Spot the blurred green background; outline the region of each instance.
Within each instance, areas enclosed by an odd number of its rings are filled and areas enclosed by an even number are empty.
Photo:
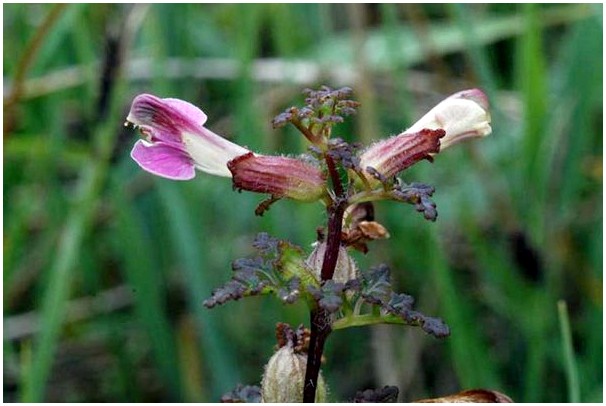
[[[376,218],[390,230],[391,239],[372,243],[370,254],[357,256],[361,268],[387,262],[399,289],[416,297],[419,311],[442,318],[451,326],[452,336],[439,341],[417,329],[392,326],[338,330],[328,339],[324,372],[334,401],[352,399],[357,390],[398,385],[401,401],[439,396],[470,388],[494,388],[521,402],[603,401],[602,208],[602,51],[603,5],[530,4],[450,5],[279,4],[237,5],[4,4],[4,16],[4,365],[4,401],[216,401],[238,383],[257,384],[275,343],[275,323],[309,323],[305,305],[284,306],[272,298],[251,298],[208,310],[201,305],[212,289],[229,280],[231,260],[252,255],[251,240],[261,230],[308,248],[324,218],[323,206],[280,201],[261,219],[252,213],[264,196],[233,192],[230,180],[200,174],[191,182],[170,182],[142,172],[128,155],[139,134],[122,126],[133,97],[142,92],[189,100],[207,112],[211,129],[259,152],[292,154],[304,151],[305,141],[290,129],[271,130],[270,119],[285,108],[302,102],[303,87],[351,85],[362,106],[357,116],[336,129],[337,136],[366,143],[404,130],[444,96],[464,88],[481,87],[490,97],[494,132],[488,138],[457,147],[402,174],[403,180],[434,184],[439,214],[437,223],[427,222],[410,206],[386,202],[375,205]]]

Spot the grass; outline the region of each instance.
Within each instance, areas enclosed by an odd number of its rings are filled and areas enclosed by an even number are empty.
[[[305,146],[290,130],[271,130],[270,119],[284,108],[301,102],[300,89],[321,84],[352,86],[368,110],[338,130],[342,136],[371,140],[401,131],[442,96],[465,87],[482,87],[490,95],[494,134],[484,140],[447,152],[432,164],[423,163],[402,175],[405,180],[435,184],[439,221],[431,225],[409,207],[384,203],[376,205],[377,218],[390,230],[391,239],[373,244],[370,254],[358,258],[361,267],[387,262],[401,290],[416,296],[421,310],[446,319],[453,336],[440,342],[415,330],[392,326],[380,332],[364,327],[339,332],[329,338],[324,372],[334,400],[350,400],[358,389],[399,385],[403,402],[479,387],[499,390],[522,402],[603,401],[602,277],[602,42],[603,12],[602,5],[357,5],[308,4],[185,5],[48,5],[6,4],[4,10],[4,399],[16,401],[215,401],[239,382],[256,385],[273,350],[275,322],[308,323],[304,306],[283,306],[265,297],[230,303],[211,311],[201,305],[212,289],[228,279],[231,260],[250,255],[252,238],[263,230],[308,248],[324,218],[321,206],[279,202],[261,219],[252,214],[261,196],[233,192],[228,181],[201,175],[191,182],[168,182],[143,173],[127,156],[137,134],[122,127],[131,99],[144,91],[193,101],[209,115],[209,128],[263,153],[299,154]],[[101,298],[115,287],[127,287],[125,307],[80,309],[82,298]],[[295,62],[307,63],[305,71],[297,71]],[[379,363],[387,353],[393,362]]]

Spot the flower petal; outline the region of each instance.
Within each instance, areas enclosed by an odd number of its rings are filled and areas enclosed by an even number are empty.
[[[231,160],[239,156],[249,153],[249,150],[229,141],[205,128],[201,128],[198,133],[184,132],[181,135],[184,148],[194,161],[196,168],[202,171],[216,176],[231,177],[232,175],[228,168],[227,163]]]
[[[483,137],[490,134],[492,131],[490,124],[490,115],[487,110],[488,106],[488,101],[486,96],[480,89],[471,89],[455,93],[438,104],[406,131],[403,134],[415,133],[425,128],[432,129],[442,129],[446,131],[446,135],[441,141],[440,151],[467,138],[476,137]]]
[[[170,145],[162,143],[149,143],[143,140],[139,140],[135,144],[131,152],[131,157],[145,170],[155,175],[174,180],[189,180],[195,177],[195,166],[191,159],[187,153]]]
[[[133,100],[127,120],[137,126],[141,127],[143,133],[150,136],[149,141],[160,141],[173,144],[181,144],[181,133],[185,131],[194,132],[199,131],[206,120],[206,116],[203,112],[193,105],[187,102],[176,99],[162,99],[149,94],[140,94]]]
[[[201,110],[196,106],[188,102],[184,101],[180,99],[172,98],[163,98],[162,101],[169,105],[174,109],[178,111],[183,115],[187,117],[188,120],[201,126],[205,124],[207,120],[207,115]]]
[[[469,89],[458,92],[448,97],[448,99],[465,99],[473,101],[477,103],[481,107],[485,110],[489,110],[489,103],[488,98],[482,90],[475,88]]]
[[[249,150],[229,141],[202,126],[207,118],[205,114],[195,106],[182,100],[169,98],[162,99],[149,94],[143,94],[136,97],[133,102],[127,120],[138,126],[143,134],[147,135],[147,140],[152,143],[159,142],[170,145],[176,149],[186,152],[191,158],[196,168],[207,173],[219,176],[231,177],[231,173],[227,168],[227,162],[238,156],[248,153]]]

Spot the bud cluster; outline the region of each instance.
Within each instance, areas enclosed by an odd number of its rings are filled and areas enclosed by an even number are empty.
[[[331,128],[335,125],[343,122],[345,117],[356,113],[359,103],[353,100],[348,99],[353,93],[352,89],[348,87],[334,90],[326,86],[322,86],[319,90],[305,89],[304,92],[306,105],[300,108],[294,107],[290,107],[273,119],[272,124],[274,128],[278,128],[290,123],[302,132],[307,139],[314,145],[325,146],[329,139],[331,134]]]

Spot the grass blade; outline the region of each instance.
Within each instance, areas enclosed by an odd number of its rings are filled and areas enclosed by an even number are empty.
[[[569,402],[574,403],[578,403],[581,401],[580,396],[580,389],[577,365],[574,353],[568,310],[566,302],[560,299],[557,304],[560,327],[560,331],[562,338],[562,347],[564,367],[566,375],[569,397]]]

